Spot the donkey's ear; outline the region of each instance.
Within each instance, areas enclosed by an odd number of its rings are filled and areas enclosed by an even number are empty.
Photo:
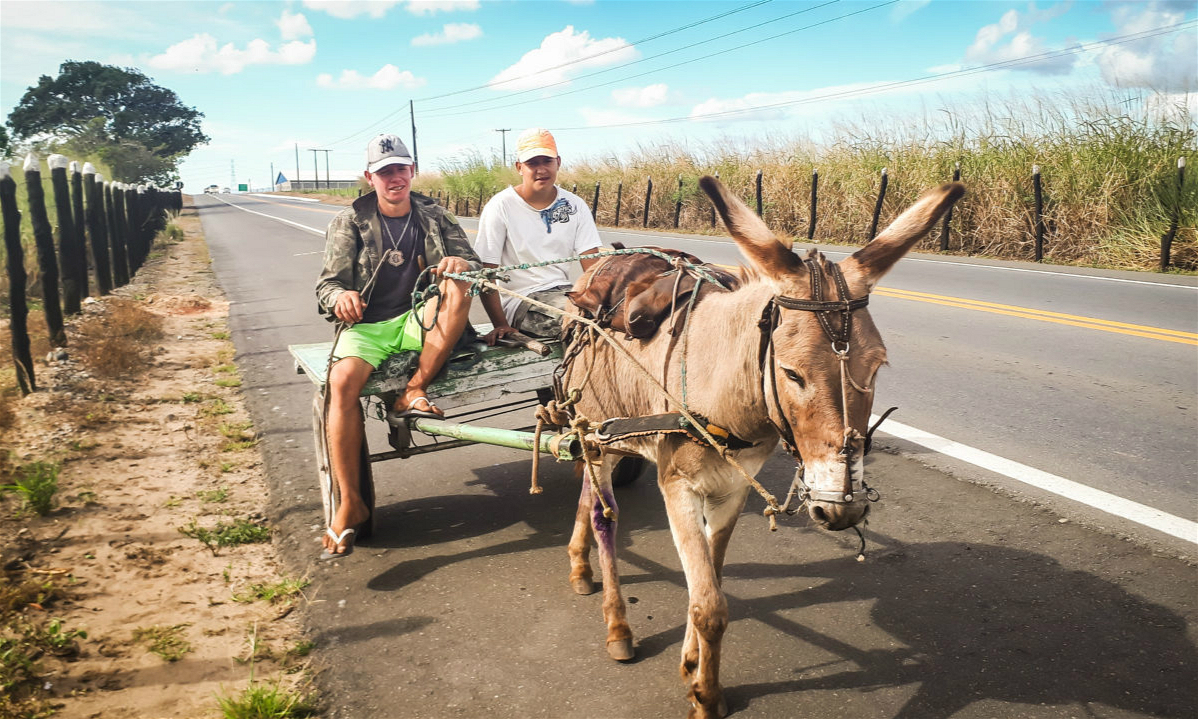
[[[876,284],[913,246],[966,191],[962,183],[949,183],[926,193],[867,245],[839,263],[841,269],[850,285],[853,296],[861,296],[871,291]]]
[[[768,277],[776,279],[791,277],[802,269],[802,262],[791,250],[791,243],[777,238],[761,219],[723,186],[716,178],[705,176],[699,180],[700,186],[714,204],[729,232],[753,267]]]

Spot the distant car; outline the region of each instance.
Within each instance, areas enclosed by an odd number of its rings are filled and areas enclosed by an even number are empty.
[[[216,185],[210,185],[204,189],[204,194],[215,194],[219,191],[219,187]]]
[[[230,193],[230,188],[226,187],[225,187],[221,189],[221,194],[226,194]]]

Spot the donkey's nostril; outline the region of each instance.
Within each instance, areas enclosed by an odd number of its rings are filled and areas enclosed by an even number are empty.
[[[823,507],[816,505],[811,508],[811,514],[813,518],[819,521],[827,522],[830,521]]]

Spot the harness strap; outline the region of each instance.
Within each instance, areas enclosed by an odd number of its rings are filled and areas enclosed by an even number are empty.
[[[620,417],[607,419],[599,427],[596,434],[597,441],[602,444],[607,444],[632,437],[666,433],[684,433],[693,441],[705,445],[706,441],[690,422],[684,418],[680,412],[674,412],[637,417]],[[708,422],[704,417],[692,412],[691,416],[698,422],[722,445],[731,450],[747,449],[756,445],[732,434],[726,429]]]

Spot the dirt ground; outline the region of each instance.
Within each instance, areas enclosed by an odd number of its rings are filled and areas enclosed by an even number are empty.
[[[42,577],[60,587],[64,597],[25,608],[27,614],[61,619],[63,628],[86,631],[73,657],[47,654],[39,659],[42,688],[59,718],[220,717],[217,695],[236,696],[252,681],[308,689],[308,649],[296,611],[307,600],[301,592],[274,601],[253,598],[251,588],[304,578],[282,576],[272,541],[210,548],[193,536],[223,524],[263,525],[267,490],[255,434],[242,400],[226,324],[228,306],[214,280],[196,212],[190,209],[174,222],[185,231],[182,241],[159,244],[132,283],[116,291],[113,296],[133,299],[164,320],[164,337],[155,341],[145,371],[116,380],[93,377],[77,359],[83,339],[70,331],[65,358],[34,357],[39,391],[14,402],[14,423],[0,437],[12,465],[41,460],[61,461],[57,506],[47,517],[20,511],[14,493],[5,495],[0,511],[0,562],[7,581]],[[179,654],[172,662],[151,651],[148,634],[155,631],[178,640],[161,654]],[[75,324],[107,309],[113,301],[89,302]]]

